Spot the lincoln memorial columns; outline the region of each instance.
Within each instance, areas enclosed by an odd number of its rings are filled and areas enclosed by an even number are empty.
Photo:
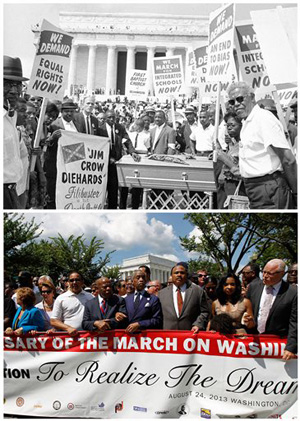
[[[109,46],[108,48],[107,61],[106,84],[106,95],[112,94],[116,89],[116,47],[114,46]]]

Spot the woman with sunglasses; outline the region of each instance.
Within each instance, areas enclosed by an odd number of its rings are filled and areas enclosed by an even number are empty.
[[[50,323],[50,319],[52,315],[53,307],[55,299],[56,293],[56,289],[52,281],[47,279],[44,279],[41,288],[41,293],[43,300],[35,306],[41,310],[45,323],[45,330],[47,331],[52,330],[51,324]]]
[[[241,283],[238,277],[234,274],[229,274],[222,278],[218,284],[216,291],[217,299],[212,304],[212,317],[219,314],[226,313],[233,319],[235,328],[237,333],[246,333],[246,329],[252,329],[255,325],[253,314],[252,305],[249,299],[243,297],[241,291]],[[210,330],[210,322],[207,329]]]

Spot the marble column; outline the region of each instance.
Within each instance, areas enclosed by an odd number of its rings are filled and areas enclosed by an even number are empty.
[[[88,65],[87,74],[87,93],[90,95],[95,88],[95,72],[96,56],[96,52],[97,46],[92,45],[90,46],[89,47]]]
[[[135,69],[135,47],[127,47],[127,51],[126,70],[126,84],[127,86],[129,76],[131,72],[129,72],[133,69]],[[126,91],[126,85],[125,87],[125,93]]]
[[[107,62],[106,83],[106,95],[112,94],[113,92],[116,88],[116,46],[108,46]]]
[[[166,57],[170,57],[174,55],[174,48],[167,48],[166,55]]]
[[[68,93],[71,97],[71,94],[73,95],[74,95],[74,86],[73,87],[73,92],[71,93],[72,87],[72,85],[75,85],[76,80],[77,62],[78,45],[73,45],[70,59],[69,75],[68,80]]]
[[[153,47],[148,47],[147,52],[147,67],[148,81],[147,90],[150,96],[152,96],[154,95],[153,76],[153,60],[155,52],[155,48]]]

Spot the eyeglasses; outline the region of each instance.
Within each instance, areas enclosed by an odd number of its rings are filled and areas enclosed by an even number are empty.
[[[207,275],[202,274],[198,274],[198,277],[207,277]]]
[[[97,291],[97,289],[93,289],[90,291],[95,292]]]
[[[41,291],[41,294],[49,294],[53,291],[49,290],[44,290],[46,291]]]
[[[4,88],[7,89],[12,89],[14,87],[16,88],[18,92],[21,92],[23,87],[21,82],[14,82],[5,80],[4,83]]]
[[[228,104],[232,106],[234,106],[236,101],[237,102],[240,104],[243,102],[248,95],[245,96],[239,96],[233,99],[228,100]]]
[[[278,273],[282,273],[284,271],[279,271],[273,272],[263,271],[263,275],[273,276]]]

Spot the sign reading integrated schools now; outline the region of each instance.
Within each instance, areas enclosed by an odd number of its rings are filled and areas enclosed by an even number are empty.
[[[173,56],[171,57],[162,57],[153,59],[153,71],[155,94],[156,97],[179,97],[180,95],[185,93],[184,77],[183,73],[182,58],[181,56]]]
[[[36,54],[30,79],[28,83],[28,87],[27,91],[30,95],[39,96],[53,100],[62,100],[64,95],[64,91],[66,87],[68,76],[70,59],[70,55],[72,47],[72,41],[73,37],[47,21],[43,20],[41,28],[39,43]]]
[[[234,64],[233,57],[233,47],[235,10],[233,4],[230,4],[218,9],[214,12],[210,14],[209,33],[208,56],[208,64],[206,81],[224,82],[231,81],[233,64]]]
[[[57,158],[56,204],[56,209],[101,209],[104,207],[106,195],[109,142],[108,138],[79,133],[69,132],[63,129],[59,144]]]
[[[285,418],[285,412],[294,406],[297,401],[297,358],[284,363],[281,358],[287,340],[271,335],[254,335],[242,339],[232,335],[221,335],[217,333],[205,332],[195,335],[191,332],[175,331],[157,331],[151,330],[132,335],[124,335],[124,331],[118,330],[99,334],[83,332],[73,337],[57,332],[53,335],[41,334],[36,336],[4,337],[4,413],[11,414],[33,415],[39,417],[96,418],[108,419],[119,418],[138,418],[138,412],[145,418],[190,418],[196,419],[211,418]]]

